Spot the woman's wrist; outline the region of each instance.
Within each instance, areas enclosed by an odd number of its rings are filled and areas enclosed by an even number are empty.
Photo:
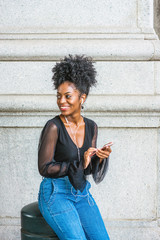
[[[103,160],[103,158],[100,158],[99,160],[100,164]]]

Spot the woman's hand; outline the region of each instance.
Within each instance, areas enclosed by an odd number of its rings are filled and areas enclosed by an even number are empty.
[[[109,156],[112,151],[110,146],[108,146],[104,149],[99,149],[90,147],[84,154],[84,168],[85,170],[88,166],[91,160],[91,157],[95,154],[100,158],[100,162],[104,159],[109,157]]]
[[[104,149],[97,149],[96,153],[95,154],[100,158],[100,162],[104,159],[109,157],[109,156],[112,151],[110,146],[108,146]]]
[[[97,149],[97,148],[90,147],[84,154],[84,168],[85,170],[88,166],[91,160],[91,157],[96,153]]]

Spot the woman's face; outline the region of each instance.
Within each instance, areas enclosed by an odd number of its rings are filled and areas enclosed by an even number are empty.
[[[81,109],[81,104],[83,98],[83,103],[84,101],[83,97],[80,96],[80,94],[79,90],[77,90],[74,84],[68,81],[66,81],[60,85],[57,90],[57,104],[62,114],[66,116],[71,115],[78,113],[80,113]]]

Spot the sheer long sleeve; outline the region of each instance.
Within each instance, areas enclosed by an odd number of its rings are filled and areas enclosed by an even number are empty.
[[[38,150],[38,166],[39,172],[42,176],[47,177],[52,177],[54,178],[66,176],[68,171],[69,163],[65,162],[56,162],[54,159],[54,157],[55,149],[58,137],[58,132],[57,127],[52,121],[48,121],[44,128],[43,129],[40,138]]]
[[[45,177],[57,178],[59,177],[68,176],[70,181],[74,187],[76,189],[80,189],[82,192],[85,186],[85,178],[82,163],[76,160],[67,162],[66,161],[58,162],[54,160],[55,150],[56,146],[58,137],[58,130],[56,125],[51,121],[49,121],[45,126],[41,134],[39,143],[38,156],[38,166],[40,174]]]
[[[104,178],[108,169],[109,162],[109,158],[107,158],[103,159],[100,163],[100,160],[98,156],[94,155],[91,160],[91,161],[89,165],[85,171],[85,174],[92,174],[93,178],[96,183],[100,183]],[[97,142],[98,128],[96,124],[94,126],[94,135],[92,141],[92,147],[96,148],[97,144]]]
[[[84,118],[86,126],[87,131],[86,132],[84,146],[83,148],[80,148],[80,161],[79,161],[77,149],[75,145],[72,141],[63,124],[59,116],[56,117],[48,121],[44,127],[41,134],[39,143],[38,154],[38,166],[39,172],[43,177],[56,178],[67,176],[75,189],[83,190],[86,184],[86,176],[84,175],[92,174],[95,182],[98,183],[103,180],[104,177],[107,170],[108,164],[108,159],[103,159],[100,164],[100,159],[96,156],[93,156],[90,163],[88,167],[84,171],[83,164],[83,160],[84,152],[90,147],[96,147],[97,135],[97,125],[93,121]]]

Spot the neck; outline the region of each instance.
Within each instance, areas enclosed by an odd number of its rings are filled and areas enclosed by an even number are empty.
[[[72,124],[78,125],[82,118],[83,117],[79,114],[75,115],[77,116],[64,116],[63,114],[63,118],[64,118],[66,122],[66,118],[69,123],[74,123]]]

